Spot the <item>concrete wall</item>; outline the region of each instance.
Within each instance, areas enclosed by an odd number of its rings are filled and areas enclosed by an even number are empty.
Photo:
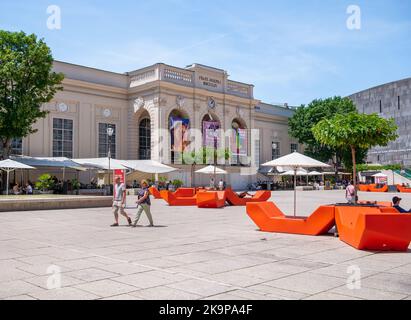
[[[371,149],[368,155],[368,162],[384,164],[401,164],[407,167],[411,167],[411,132],[410,128],[411,120],[411,78],[386,84],[351,95],[350,97],[356,105],[359,111],[367,114],[376,113],[386,118],[394,118],[399,128],[398,132],[399,137],[396,141],[392,142],[386,147],[378,147]]]

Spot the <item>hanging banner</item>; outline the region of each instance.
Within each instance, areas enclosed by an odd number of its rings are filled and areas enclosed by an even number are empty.
[[[233,156],[247,156],[248,147],[247,140],[247,129],[238,129],[236,130],[232,130],[232,132],[230,136],[230,145],[231,151]]]
[[[218,148],[220,145],[220,137],[219,135],[215,136],[220,128],[220,123],[216,121],[204,121],[203,124],[203,145],[206,147],[214,148]]]
[[[178,152],[184,152],[190,141],[189,138],[189,119],[174,118],[170,118],[170,123],[171,145],[171,151]]]
[[[245,129],[238,129],[238,145],[239,155],[242,156],[247,156],[248,147],[247,134],[247,130]]]

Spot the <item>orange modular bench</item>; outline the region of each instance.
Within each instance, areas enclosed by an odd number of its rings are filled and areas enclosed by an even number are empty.
[[[411,193],[411,188],[404,187],[401,185],[397,185],[397,190],[402,193]]]
[[[372,192],[378,192],[382,193],[384,192],[388,192],[389,188],[388,189],[388,185],[384,185],[383,187],[379,188],[378,189],[376,185],[373,185],[369,187],[369,191]]]
[[[197,195],[197,206],[200,208],[221,208],[225,206],[226,198],[226,192],[224,191],[200,191]]]
[[[196,189],[194,188],[179,188],[174,192],[174,196],[181,198],[182,197],[192,197],[196,195]]]
[[[269,200],[271,196],[271,192],[269,191],[257,191],[255,195],[251,198],[240,198],[237,193],[236,193],[231,189],[227,189],[226,192],[226,200],[230,205],[235,206],[244,206],[248,203],[253,202],[263,202]]]
[[[367,205],[376,205],[382,207],[391,207],[393,206],[392,202],[380,201],[371,201],[361,200],[363,201],[358,201],[358,204]]]
[[[407,251],[411,241],[411,214],[401,214],[393,208],[385,207],[364,207],[342,206],[335,207],[336,222],[341,240],[359,250],[403,251]]]
[[[176,197],[175,194],[167,190],[162,190],[160,192],[162,199],[163,199],[171,206],[196,206],[197,203],[196,196],[188,197]]]
[[[160,192],[156,187],[153,186],[149,188],[149,191],[152,196],[156,199],[162,199]]]
[[[363,184],[359,184],[358,186],[358,190],[364,192],[369,192],[370,190],[370,185]]]
[[[319,208],[309,217],[286,217],[273,202],[258,202],[256,203],[247,203],[246,208],[249,216],[260,229],[261,231],[268,232],[272,232],[296,234],[309,235],[315,236],[327,233],[335,224],[335,215],[334,206],[323,206]]]

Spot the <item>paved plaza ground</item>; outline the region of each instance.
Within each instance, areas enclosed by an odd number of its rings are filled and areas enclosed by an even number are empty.
[[[110,208],[0,213],[0,299],[203,299],[233,299],[238,300],[271,299],[411,299],[411,249],[406,253],[388,253],[357,251],[332,236],[311,237],[294,235],[264,233],[260,232],[246,214],[244,207],[227,207],[223,209],[199,209],[195,207],[168,207],[163,200],[154,200],[152,210],[157,228],[140,227],[135,229],[127,227],[109,228],[113,220]],[[309,215],[319,205],[344,201],[344,191],[298,192],[298,211],[300,215]],[[273,192],[272,200],[285,212],[292,214],[293,192]],[[347,287],[348,271],[350,266],[358,266],[361,273],[361,288],[352,290]],[[61,289],[47,289],[53,282],[48,273],[54,270],[53,265],[61,270]],[[361,193],[359,198],[370,200],[390,200],[394,194],[369,194]],[[411,207],[411,195],[402,195],[404,208]],[[134,198],[128,197],[129,206],[133,204]],[[141,224],[146,225],[147,221],[144,215]],[[136,210],[128,209],[134,215]]]

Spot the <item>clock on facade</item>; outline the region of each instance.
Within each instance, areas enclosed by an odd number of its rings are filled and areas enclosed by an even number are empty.
[[[68,106],[64,103],[59,103],[58,106],[58,110],[61,112],[67,112],[68,110]]]
[[[109,109],[105,109],[103,112],[104,117],[109,118],[107,117],[111,117],[112,113],[113,112]]]
[[[216,103],[214,99],[210,97],[208,100],[208,107],[211,109],[215,109],[216,105]]]

